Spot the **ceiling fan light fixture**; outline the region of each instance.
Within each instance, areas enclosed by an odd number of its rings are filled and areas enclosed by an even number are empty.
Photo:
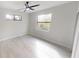
[[[31,9],[27,8],[26,10],[29,11]]]

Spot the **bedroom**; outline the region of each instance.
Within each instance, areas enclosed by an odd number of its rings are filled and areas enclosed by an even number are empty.
[[[75,51],[77,43],[77,39],[76,37],[78,33],[77,27],[78,17],[78,6],[79,2],[75,1],[0,1],[0,58],[67,58],[78,57],[78,53],[79,53],[77,50],[77,54]],[[32,5],[36,5],[36,7],[34,6]],[[76,56],[73,55],[75,54]],[[52,55],[53,54],[55,55]]]

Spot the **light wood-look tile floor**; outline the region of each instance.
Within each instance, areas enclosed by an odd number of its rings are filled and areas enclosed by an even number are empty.
[[[63,47],[57,46],[58,45],[48,43],[33,37],[29,36],[20,36],[22,37],[18,37],[16,38],[3,41],[0,42],[0,58],[69,58],[71,53]]]

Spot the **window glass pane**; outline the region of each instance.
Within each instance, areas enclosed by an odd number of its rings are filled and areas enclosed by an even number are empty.
[[[6,17],[6,19],[13,20],[14,18],[14,16],[12,15],[7,14]]]
[[[46,14],[48,15],[39,15],[38,18],[38,22],[43,22],[48,21],[46,22],[51,21],[51,14]]]
[[[15,16],[15,19],[19,20],[19,16]]]
[[[18,15],[15,15],[14,20],[17,21],[22,21],[22,17]]]
[[[49,30],[51,22],[51,14],[48,14],[44,15],[39,15],[38,18],[38,24],[39,28],[40,28],[44,30]]]

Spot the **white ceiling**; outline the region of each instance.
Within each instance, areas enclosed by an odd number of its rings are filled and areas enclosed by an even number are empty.
[[[29,12],[33,12],[41,10],[52,7],[62,4],[66,3],[70,3],[66,1],[30,1],[29,5],[41,4],[39,5],[41,6],[35,7],[33,8],[36,10],[30,11],[26,11]],[[17,10],[25,7],[25,5],[24,7],[25,1],[0,1],[0,8],[4,8],[11,9],[19,11],[23,11],[21,10]]]

